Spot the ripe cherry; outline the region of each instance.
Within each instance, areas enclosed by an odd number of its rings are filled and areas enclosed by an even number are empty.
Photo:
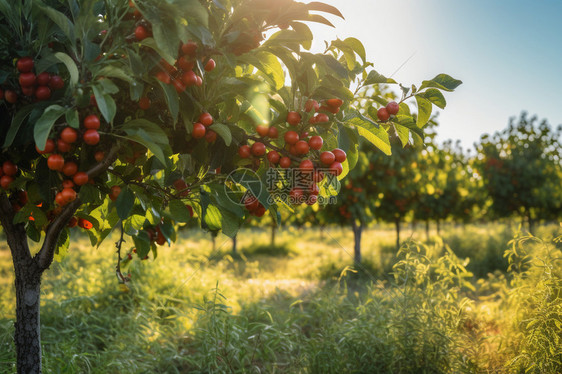
[[[189,70],[184,73],[181,78],[183,83],[187,86],[193,86],[197,84],[197,75],[191,70]]]
[[[19,72],[22,73],[26,73],[31,72],[34,66],[34,62],[32,58],[28,56],[18,59],[16,66]]]
[[[386,106],[386,109],[389,114],[391,115],[395,115],[399,112],[400,106],[399,108],[399,104],[394,101],[390,101]]]
[[[35,91],[35,95],[37,99],[37,100],[41,101],[48,100],[51,96],[51,91],[49,87],[47,86],[38,86]]]
[[[67,176],[72,176],[76,174],[78,170],[78,166],[75,162],[71,161],[65,163],[62,169],[63,174]]]
[[[163,71],[158,71],[155,75],[156,78],[162,82],[166,84],[170,84],[171,82],[171,78],[169,74],[167,72]]]
[[[184,54],[191,57],[194,57],[196,53],[196,51],[198,47],[196,43],[191,41],[189,41],[181,46],[181,49]]]
[[[64,165],[64,158],[59,154],[52,154],[48,157],[47,161],[47,165],[50,170],[61,171]]]
[[[304,196],[302,189],[295,187],[293,188],[292,188],[289,194],[290,194],[290,203],[295,205],[299,205],[302,204],[303,194]]]
[[[265,214],[266,210],[264,206],[260,204],[255,210],[254,209],[253,215],[257,217],[261,217]]]
[[[139,106],[142,110],[146,110],[150,108],[151,102],[149,98],[147,97],[141,97],[138,102]]]
[[[326,104],[328,107],[337,108],[342,107],[340,106],[344,103],[343,102],[342,100],[337,98],[332,98],[334,99],[330,99],[326,100]]]
[[[267,135],[272,139],[274,139],[278,138],[279,132],[278,134],[278,129],[275,127],[270,127]]]
[[[178,94],[184,92],[186,89],[186,85],[179,79],[174,79],[173,82],[172,82],[175,89]]]
[[[100,136],[97,130],[93,129],[88,129],[83,135],[83,139],[86,144],[91,145],[96,145],[98,144],[100,140]]]
[[[278,152],[274,150],[268,152],[267,157],[270,163],[273,164],[277,164],[280,160],[280,156]]]
[[[313,171],[314,169],[314,165],[312,161],[308,159],[306,159],[300,162],[299,168],[302,172],[307,173],[309,173]]]
[[[268,127],[264,125],[258,125],[256,128],[256,132],[262,137],[264,137],[268,135],[269,131],[269,127]]]
[[[196,83],[195,85],[199,87],[201,87],[203,82],[201,77],[200,76],[196,76]]]
[[[120,194],[121,192],[121,187],[117,185],[111,187],[111,191],[109,195],[109,198],[113,201],[115,201]]]
[[[330,169],[330,173],[336,176],[339,176],[343,171],[343,167],[341,163],[337,161],[336,161],[332,163],[329,168]]]
[[[62,192],[58,192],[55,197],[55,202],[60,206],[64,206],[66,203],[65,199],[63,197]]]
[[[239,147],[238,152],[238,153],[241,158],[249,158],[251,155],[251,148],[247,145],[243,145]]]
[[[59,138],[57,141],[57,150],[62,153],[65,153],[70,151],[72,147],[71,144],[70,144]]]
[[[320,161],[325,165],[330,165],[334,162],[336,158],[334,153],[329,151],[325,151],[320,154]]]
[[[94,158],[97,162],[101,162],[105,157],[105,153],[102,151],[98,151],[94,154]]]
[[[51,89],[56,90],[62,89],[64,86],[64,81],[61,77],[57,75],[53,75],[50,79],[49,86]]]
[[[312,178],[315,183],[317,183],[321,182],[324,178],[324,173],[323,173],[319,171],[315,171]]]
[[[299,155],[303,155],[308,153],[309,151],[309,146],[307,142],[303,140],[299,140],[295,145],[295,152]]]
[[[39,154],[45,154],[53,152],[55,148],[55,142],[51,139],[47,139],[43,150],[42,152],[36,144],[36,149]]]
[[[69,203],[75,200],[77,196],[77,194],[75,190],[71,188],[63,188],[63,190],[61,192],[62,198],[65,204]]]
[[[290,158],[285,156],[279,160],[279,165],[283,168],[288,168],[290,167],[292,162]]]
[[[329,122],[329,118],[327,114],[323,113],[319,113],[317,114],[313,118],[317,119],[315,121],[315,123],[325,123]]]
[[[69,127],[65,127],[61,132],[60,134],[60,138],[65,142],[70,144],[74,143],[78,139],[78,135],[77,131],[73,128]]]
[[[176,63],[179,68],[186,72],[189,71],[190,71],[194,68],[195,64],[195,62],[187,59],[183,56],[181,56],[177,61]]]
[[[12,90],[6,90],[4,94],[4,97],[7,102],[13,104],[17,102],[18,97],[17,93]]]
[[[316,100],[310,99],[305,103],[305,111],[307,112],[311,112],[312,110],[316,113],[319,109],[319,104]]]
[[[202,113],[199,117],[199,122],[203,124],[205,126],[209,126],[213,124],[213,117],[208,113]]]
[[[210,72],[210,71],[214,70],[214,69],[216,65],[215,61],[213,59],[209,59],[206,64],[205,63],[204,69],[206,72]]]
[[[15,179],[11,176],[7,175],[3,175],[0,179],[0,185],[2,188],[6,190],[10,188],[10,186],[14,180]]]
[[[297,126],[301,121],[301,115],[298,113],[294,111],[289,111],[287,117],[287,121],[290,125],[295,126]]]
[[[49,85],[51,78],[50,74],[47,72],[43,72],[38,75],[37,74],[36,81],[37,85],[44,86],[45,86]]]
[[[386,122],[390,117],[390,115],[386,108],[383,107],[383,108],[378,109],[377,114],[378,119],[383,122]]]
[[[30,97],[34,96],[35,92],[35,87],[33,86],[29,86],[31,87],[21,87],[22,94],[25,96]]]
[[[141,41],[147,38],[148,37],[148,33],[145,27],[141,25],[140,25],[136,27],[134,34],[135,34],[135,38],[139,41]]]
[[[309,146],[314,150],[319,150],[322,148],[323,144],[323,138],[319,136],[315,135],[310,138],[308,142]]]
[[[248,211],[252,212],[254,211],[261,205],[259,201],[255,196],[251,195],[249,196],[247,196],[244,202],[245,207]]]
[[[16,165],[12,162],[8,160],[4,162],[2,166],[2,170],[3,174],[10,176],[14,176],[17,173],[18,169],[17,165]]]
[[[73,181],[77,186],[81,186],[86,184],[89,180],[89,176],[88,175],[86,172],[77,172],[73,177]]]
[[[337,148],[332,151],[335,157],[335,161],[342,163],[346,160],[347,157],[345,151],[342,150],[338,148]]]
[[[299,140],[299,134],[294,131],[289,131],[285,133],[284,137],[285,143],[292,145],[296,144]]]
[[[78,223],[78,218],[74,216],[68,221],[67,226],[67,227],[72,228],[76,227]]]
[[[252,154],[257,157],[261,157],[261,156],[265,155],[266,151],[266,147],[263,143],[259,142],[256,142],[252,145],[251,150]]]
[[[26,73],[21,73],[19,76],[19,83],[21,87],[29,87],[34,85],[36,81],[36,77],[34,73],[30,72]]]
[[[212,143],[216,141],[217,137],[217,133],[211,130],[207,131],[205,136],[206,140],[208,143]]]
[[[192,134],[191,134],[193,138],[198,139],[202,138],[204,137],[206,133],[206,129],[204,125],[200,123],[194,123],[193,128]]]
[[[68,179],[67,179],[62,182],[62,187],[65,188],[73,188],[75,184],[72,180]],[[66,167],[66,164],[65,165]],[[64,167],[63,168],[64,170]]]

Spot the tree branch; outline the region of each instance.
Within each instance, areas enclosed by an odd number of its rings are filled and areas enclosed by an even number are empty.
[[[46,270],[51,265],[59,236],[62,231],[82,203],[80,199],[78,198],[64,207],[60,215],[55,218],[47,227],[45,239],[39,252],[35,255],[34,259],[42,271]],[[117,153],[120,147],[117,143],[110,150],[106,158],[86,172],[90,178],[91,178],[96,176],[107,170],[117,157]]]

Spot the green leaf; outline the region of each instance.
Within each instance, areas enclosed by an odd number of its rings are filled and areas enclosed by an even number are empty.
[[[385,154],[390,155],[391,153],[391,149],[389,137],[387,132],[383,128],[379,126],[374,122],[360,114],[361,113],[356,113],[356,117],[349,120],[348,123],[356,127],[359,134],[378,148]]]
[[[96,73],[97,76],[112,77],[120,79],[130,83],[134,82],[133,78],[123,70],[120,68],[114,66],[108,65],[106,65]]]
[[[418,113],[416,125],[421,129],[429,120],[431,116],[432,110],[432,105],[430,101],[416,94],[415,98],[418,105]]]
[[[70,237],[68,228],[64,228],[60,233],[57,242],[54,255],[54,260],[58,262],[61,262],[67,254],[70,242]]]
[[[440,90],[433,88],[431,88],[418,95],[423,97],[431,102],[441,109],[444,109],[446,105],[446,101],[443,95]]]
[[[41,12],[53,21],[60,29],[70,42],[74,45],[75,41],[75,36],[74,27],[70,19],[68,18],[62,13],[37,1],[36,4],[41,8]]]
[[[78,83],[79,79],[79,72],[75,62],[74,61],[69,55],[62,52],[57,52],[53,55],[66,66],[68,71],[70,75],[70,82],[72,86],[74,86]]]
[[[129,215],[134,205],[135,199],[135,195],[128,187],[124,187],[117,198],[115,204],[118,216],[122,221],[129,217]]]
[[[366,60],[366,54],[365,49],[362,43],[358,39],[351,37],[347,37],[343,42],[353,49],[361,58],[364,63]]]
[[[138,214],[133,214],[126,220],[125,225],[127,227],[133,230],[138,230],[142,229],[146,220],[146,217],[142,215]]]
[[[179,200],[172,200],[169,204],[170,213],[172,218],[178,222],[182,222],[186,223],[191,220],[191,215],[189,210],[183,202]]]
[[[234,213],[224,210],[226,211],[222,211],[222,233],[231,238],[234,238],[239,230],[241,221],[239,217],[237,217]]]
[[[34,131],[34,140],[37,145],[43,145],[43,150],[45,145],[52,128],[55,122],[64,114],[66,110],[62,107],[58,105],[52,105],[45,109],[42,115],[39,119],[35,124]]]
[[[177,93],[175,89],[172,85],[168,85],[160,81],[158,81],[163,90],[170,113],[172,116],[174,125],[177,123],[179,110],[179,102]]]
[[[10,123],[10,127],[7,132],[5,141],[3,145],[3,149],[9,147],[13,142],[23,122],[33,109],[35,105],[29,105],[21,108],[15,115]],[[45,144],[43,142],[43,150]]]
[[[338,49],[343,52],[346,62],[347,66],[349,70],[353,70],[355,66],[356,60],[355,56],[355,52],[352,47],[351,47],[342,41],[338,39],[335,40],[331,42],[331,44]]]
[[[232,135],[229,127],[226,125],[218,123],[214,123],[214,124],[209,127],[209,128],[217,133],[224,141],[226,146],[230,146],[230,145],[232,141]]]
[[[403,147],[404,147],[408,144],[409,140],[409,129],[406,127],[396,123],[395,122],[394,126],[401,142]]]
[[[68,125],[74,128],[78,129],[80,124],[79,123],[79,115],[77,110],[72,108],[71,108],[66,111],[65,115],[66,121]]]
[[[364,85],[378,84],[392,83],[396,83],[397,82],[390,78],[387,78],[381,74],[374,70],[371,70],[368,74],[366,79],[364,83]]]
[[[126,131],[129,134],[125,137],[130,140],[138,143],[149,149],[154,155],[163,165],[167,165],[169,161],[164,152],[163,147],[159,144],[153,142],[150,137],[143,129],[131,130],[133,129]]]
[[[328,13],[335,15],[343,19],[344,19],[343,15],[341,13],[336,7],[320,2],[311,2],[306,5],[308,9],[308,10],[325,12]]]
[[[116,105],[114,99],[110,95],[105,93],[100,85],[94,85],[92,88],[96,99],[97,105],[100,111],[105,119],[108,123],[112,123],[114,117],[116,113]]]
[[[137,235],[132,237],[136,250],[137,254],[141,259],[146,257],[150,251],[150,239],[147,232],[143,230],[141,230]]]
[[[431,87],[436,88],[447,91],[452,91],[462,84],[463,81],[457,80],[446,74],[440,74],[431,80],[427,81],[423,81],[421,86],[419,90],[423,90],[425,88]]]
[[[168,144],[168,138],[166,134],[159,125],[155,123],[145,119],[134,119],[127,122],[122,126],[122,130],[128,133],[134,133],[135,130],[143,130],[143,132],[149,135],[151,140],[156,143],[163,144]]]
[[[217,207],[213,205],[208,205],[205,211],[205,213],[204,220],[210,230],[220,230],[222,226],[222,215],[220,211]]]

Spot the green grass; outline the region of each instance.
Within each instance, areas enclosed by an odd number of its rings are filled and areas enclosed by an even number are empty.
[[[196,231],[183,231],[179,242],[171,247],[160,247],[157,260],[133,260],[128,268],[133,280],[126,288],[120,287],[114,273],[114,250],[111,239],[98,249],[90,248],[86,237],[75,236],[68,258],[52,266],[43,279],[41,320],[45,373],[446,373],[515,372],[556,373],[562,369],[557,357],[541,339],[555,342],[562,322],[559,244],[539,245],[531,241],[517,241],[519,250],[511,254],[511,262],[524,272],[507,272],[508,258],[503,256],[514,230],[502,225],[443,228],[443,241],[434,232],[428,245],[405,244],[399,255],[395,249],[393,231],[385,226],[365,231],[363,245],[364,265],[354,268],[352,261],[353,240],[351,231],[336,228],[325,230],[287,228],[278,232],[276,246],[269,246],[269,230],[247,229],[238,234],[238,252],[232,254],[230,239],[218,236],[214,253],[209,235]],[[15,350],[12,341],[15,298],[10,255],[4,245],[0,250],[0,373],[14,373]],[[552,226],[539,231],[543,238],[553,237],[560,229]],[[425,233],[405,230],[404,238],[425,239]]]

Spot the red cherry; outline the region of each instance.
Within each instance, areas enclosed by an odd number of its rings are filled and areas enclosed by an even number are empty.
[[[390,101],[386,106],[386,109],[389,114],[391,115],[395,115],[399,112],[400,106],[399,108],[399,104],[394,101]]]
[[[289,194],[290,194],[290,203],[295,204],[293,205],[298,205],[302,204],[303,195],[304,195],[302,190],[299,188],[296,187],[292,189],[291,190]]]
[[[258,125],[256,128],[256,132],[262,137],[263,137],[267,136],[269,132],[269,128],[267,126],[263,125]]]
[[[251,155],[251,148],[247,145],[243,145],[239,147],[238,152],[238,153],[241,158],[249,158]]]
[[[34,62],[32,58],[28,56],[18,59],[18,60],[16,65],[19,72],[22,73],[26,73],[31,72],[34,66]]]
[[[71,161],[65,163],[62,169],[63,174],[70,177],[76,174],[78,170],[78,166],[75,162]]]
[[[252,154],[257,157],[261,157],[261,156],[265,155],[266,151],[266,147],[263,143],[259,142],[256,142],[252,145],[251,150]]]
[[[261,217],[265,214],[266,210],[264,206],[260,204],[256,210],[254,210],[253,215],[257,217]]]
[[[10,176],[14,176],[17,173],[18,169],[17,165],[16,165],[12,162],[8,160],[4,162],[2,166],[2,170],[3,174]]]
[[[39,154],[45,154],[53,152],[55,148],[55,142],[51,139],[47,139],[46,143],[45,144],[44,149],[42,152],[36,144],[36,149]]]
[[[329,116],[324,113],[317,113],[314,118],[316,118],[315,123],[325,123],[329,122]]]
[[[0,185],[2,188],[6,190],[10,188],[10,186],[14,180],[15,179],[11,176],[7,175],[3,175],[0,179]]]
[[[89,176],[88,175],[86,172],[78,172],[73,176],[73,180],[74,182],[77,186],[81,186],[87,184],[89,180]]]
[[[147,97],[141,97],[138,102],[139,106],[142,110],[146,110],[150,108],[151,102],[149,98]]]
[[[57,150],[62,153],[65,153],[70,151],[72,147],[70,144],[61,139],[58,139],[57,142]]]
[[[62,187],[65,188],[73,188],[75,184],[74,183],[72,180],[68,179],[62,182]],[[64,166],[63,169],[64,171]],[[65,165],[66,167],[66,164]]]
[[[61,77],[57,75],[53,75],[50,79],[49,86],[51,89],[56,90],[62,89],[64,86],[64,81]]]
[[[22,94],[25,96],[30,97],[34,96],[35,92],[35,87],[33,86],[29,86],[31,87],[21,87]]]
[[[339,176],[343,171],[343,167],[341,163],[337,161],[336,161],[332,163],[329,168],[331,173],[336,176]]]
[[[329,151],[325,151],[320,154],[320,161],[325,165],[330,165],[334,162],[336,158],[334,154],[335,153],[333,153]]]
[[[100,136],[97,130],[93,129],[88,129],[83,135],[83,139],[85,143],[92,146],[98,144],[100,140]]]
[[[316,112],[319,110],[319,104],[316,100],[310,99],[305,103],[305,111],[308,112],[312,111],[313,109],[315,113]]]
[[[78,135],[77,131],[73,128],[69,127],[65,127],[61,132],[60,134],[60,138],[65,142],[70,144],[74,143],[78,139]]]
[[[38,75],[37,74],[36,81],[37,85],[40,85],[45,86],[49,85],[51,78],[50,74],[47,72],[43,72]]]
[[[255,196],[251,195],[252,196],[249,196],[245,199],[244,204],[246,209],[251,212],[255,210],[261,205],[259,201]]]
[[[166,84],[170,84],[171,82],[171,78],[169,74],[167,72],[163,71],[158,71],[155,76],[157,79]]]
[[[274,150],[268,152],[267,157],[270,163],[273,164],[277,164],[279,161],[280,160],[280,156],[278,152]]]
[[[71,188],[64,188],[61,192],[62,198],[65,203],[65,204],[69,203],[73,201],[77,198],[77,194],[75,190]]]
[[[181,56],[177,61],[176,63],[179,68],[186,72],[190,71],[194,68],[195,64],[194,61],[191,61],[187,59],[183,56]]]
[[[120,194],[121,192],[121,187],[117,185],[111,187],[111,191],[109,195],[109,198],[113,201],[115,201]]]
[[[290,125],[295,126],[297,126],[301,121],[301,115],[298,113],[294,111],[290,111],[287,116],[287,121]]]
[[[191,41],[188,42],[182,45],[181,49],[184,54],[190,56],[190,57],[194,57],[196,53],[197,48],[198,48],[197,44]]]
[[[213,117],[208,113],[202,113],[199,117],[199,122],[203,124],[205,126],[209,126],[213,124]]]
[[[309,194],[312,195],[319,195],[319,188],[317,184],[316,183],[312,183],[309,190]]]
[[[67,227],[72,228],[76,227],[78,223],[78,218],[73,216],[68,222]]]
[[[285,156],[286,157],[282,157],[279,161],[279,165],[283,168],[288,168],[290,167],[292,162],[290,158]]]
[[[4,97],[7,102],[13,104],[17,102],[18,97],[17,93],[12,90],[6,90],[4,93]]]
[[[299,140],[295,145],[295,152],[299,155],[303,155],[308,153],[309,151],[309,146],[307,142],[303,140]]]
[[[316,135],[311,137],[308,142],[309,146],[314,150],[319,150],[322,148],[323,144],[323,138],[319,136]]]
[[[184,92],[186,89],[186,85],[179,79],[174,79],[172,83],[173,83],[175,89],[178,94]]]
[[[187,86],[192,86],[196,85],[198,81],[197,79],[197,75],[193,71],[189,70],[184,73],[181,78],[183,83]]]
[[[203,82],[201,77],[200,76],[196,76],[197,81],[196,82],[196,86],[201,87]]]
[[[340,108],[343,103],[343,101],[342,100],[337,98],[332,98],[334,99],[330,99],[326,100],[326,105],[333,108]]]
[[[102,151],[97,151],[94,155],[95,160],[99,162],[101,162],[105,157],[105,153]]]
[[[300,162],[299,168],[302,172],[309,173],[313,171],[314,169],[314,165],[312,161],[307,159],[304,160]]]
[[[61,171],[64,165],[64,158],[59,154],[52,154],[48,157],[47,161],[47,165],[50,170]]]
[[[390,115],[386,108],[383,107],[383,108],[378,109],[377,114],[378,119],[383,122],[386,122],[390,117]]]
[[[34,85],[36,81],[36,77],[34,73],[30,72],[26,72],[28,73],[21,73],[19,76],[19,83],[21,87],[29,87]]]
[[[211,130],[210,130],[206,132],[206,141],[209,143],[213,143],[217,138],[217,133]]]
[[[213,59],[209,59],[205,65],[204,68],[205,71],[208,72],[212,71],[215,68],[216,64],[214,60]]]
[[[96,130],[100,128],[100,120],[98,116],[94,114],[91,114],[84,118],[83,123],[84,128],[88,129],[92,129]]]
[[[49,87],[47,86],[38,86],[35,91],[35,95],[38,100],[41,101],[48,100],[51,96],[51,91]]]
[[[193,128],[192,134],[191,134],[193,138],[198,139],[202,138],[204,137],[206,133],[206,129],[204,125],[200,123],[194,123]]]
[[[278,134],[278,129],[274,127],[270,127],[267,135],[272,139],[274,139],[278,138],[279,132]]]
[[[141,41],[147,38],[148,37],[148,33],[144,26],[140,25],[136,27],[134,34],[135,34],[135,38],[139,41]]]
[[[296,144],[299,140],[299,135],[294,131],[289,131],[285,133],[284,137],[285,143],[292,145]]]
[[[342,150],[338,148],[332,151],[335,157],[335,161],[342,163],[346,160],[347,157],[345,151]]]

